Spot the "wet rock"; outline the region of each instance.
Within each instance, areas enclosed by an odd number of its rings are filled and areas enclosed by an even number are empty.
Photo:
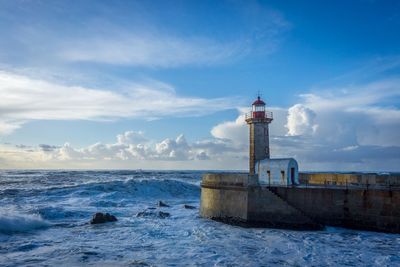
[[[159,201],[158,204],[159,207],[171,207],[165,203],[161,201]]]
[[[161,218],[165,218],[170,216],[170,213],[166,212],[159,211],[158,214],[159,217]]]
[[[90,224],[98,224],[110,222],[114,222],[118,220],[117,219],[115,216],[108,213],[103,213],[97,212],[99,213],[94,214],[92,220],[91,218]]]
[[[150,214],[152,214],[150,212],[142,211],[143,212],[138,212],[136,215],[136,217],[145,217],[149,215]]]
[[[185,204],[184,205],[183,207],[186,209],[196,209],[196,207],[194,206],[189,205]]]
[[[144,211],[137,213],[136,217],[148,217],[159,218],[163,219],[169,217],[170,215],[170,213],[160,211],[156,212],[150,211]]]

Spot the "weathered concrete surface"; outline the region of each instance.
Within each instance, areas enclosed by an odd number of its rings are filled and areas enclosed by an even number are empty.
[[[255,175],[255,165],[257,161],[265,159],[270,157],[269,140],[269,123],[272,121],[268,119],[257,119],[248,119],[247,122],[250,126],[249,137],[249,171],[250,175]]]
[[[302,172],[304,173],[299,173],[299,179],[301,184],[313,184],[320,185],[324,184],[331,185],[352,185],[373,186],[396,187],[400,187],[400,174],[395,174],[363,173],[306,173]]]
[[[285,228],[305,230],[313,230],[322,229],[322,226],[316,223],[303,213],[301,211],[290,205],[283,199],[265,187],[254,186],[248,188],[247,222],[254,225],[277,228]]]
[[[400,189],[381,189],[375,188],[366,190],[362,188],[318,187],[262,187],[258,185],[256,177],[243,173],[221,173],[203,175],[200,213],[202,217],[247,226],[258,226],[300,229],[316,229],[323,225],[328,225],[394,233],[400,233]]]
[[[308,230],[309,229],[321,229],[320,225],[315,223],[303,213],[291,206],[278,196],[266,188],[261,188],[255,184],[255,177],[244,174],[222,173],[224,174],[207,174],[203,176],[201,196],[201,202],[200,213],[202,217],[208,218],[234,224],[245,226],[285,228]]]
[[[289,188],[281,187],[271,187],[271,190],[287,201],[292,206],[302,211],[315,221],[321,224],[351,228],[396,233],[400,233],[400,190],[376,189],[367,190],[363,189],[317,188],[293,187]]]
[[[202,217],[226,221],[239,222],[243,222],[247,220],[247,198],[248,194],[246,189],[249,183],[249,175],[244,173],[219,173],[217,174],[204,174],[202,182],[201,198],[200,209],[200,213]]]

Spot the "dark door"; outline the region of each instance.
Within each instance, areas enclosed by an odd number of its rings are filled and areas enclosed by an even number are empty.
[[[292,184],[294,185],[295,183],[295,168],[291,168],[290,175]]]

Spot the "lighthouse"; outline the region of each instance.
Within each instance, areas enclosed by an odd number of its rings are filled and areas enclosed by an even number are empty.
[[[270,159],[269,142],[269,124],[273,121],[273,116],[272,112],[266,111],[265,108],[265,102],[258,96],[256,100],[253,103],[251,112],[247,113],[245,118],[246,122],[249,126],[249,142],[250,140],[249,149],[249,169],[250,175],[255,175],[256,171],[255,170],[256,162],[266,159]]]

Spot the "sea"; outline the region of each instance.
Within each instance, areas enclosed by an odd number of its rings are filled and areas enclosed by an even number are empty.
[[[200,184],[203,171],[97,171],[3,170],[0,174],[0,266],[400,266],[400,235],[328,227],[321,231],[296,231],[276,229],[242,228],[199,217]],[[119,221],[103,224],[89,224],[92,217],[95,212],[107,212],[116,216]],[[170,207],[158,207],[159,200]],[[183,205],[189,205],[195,208],[188,208]]]

